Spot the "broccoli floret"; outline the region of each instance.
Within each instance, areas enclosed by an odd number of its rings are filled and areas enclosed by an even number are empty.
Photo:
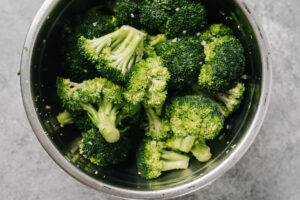
[[[107,142],[112,143],[117,142],[120,136],[120,132],[116,126],[124,119],[135,114],[135,111],[138,111],[137,106],[127,106],[128,103],[124,101],[122,96],[123,88],[104,78],[96,78],[92,80],[85,81],[81,83],[74,83],[67,79],[59,78],[57,80],[57,93],[60,98],[62,102],[63,106],[70,110],[78,111],[83,110],[87,112],[89,117],[93,123],[99,130]]]
[[[222,24],[213,24],[205,31],[201,33],[200,34],[199,38],[203,45],[207,44],[205,43],[210,43],[214,41],[215,39],[226,36],[230,36],[233,35],[233,31],[228,27]]]
[[[194,37],[186,37],[184,38],[176,38],[173,40],[168,40],[158,45],[157,50],[157,54],[161,57],[163,61],[163,65],[169,70],[171,77],[168,85],[171,89],[175,89],[175,90],[188,88],[194,84],[197,80],[198,75],[201,67],[204,61],[205,56],[203,51],[203,47],[198,39]]]
[[[56,118],[57,118],[58,122],[59,122],[61,127],[66,126],[64,125],[72,124],[74,123],[74,119],[71,114],[68,110],[64,110],[63,112],[58,114]]]
[[[165,8],[161,2],[162,1],[154,1],[146,0],[141,3],[139,10],[140,14],[140,24],[152,33],[160,32],[160,33],[164,32],[167,21],[169,16],[166,12]]]
[[[80,145],[80,154],[82,154],[85,158],[90,160],[93,163],[100,166],[106,166],[111,164],[115,164],[119,163],[127,158],[131,148],[131,142],[129,136],[126,132],[122,134],[119,141],[115,143],[108,143],[103,136],[99,132],[97,129],[92,129],[88,131],[83,133],[83,137],[82,141]]]
[[[203,88],[211,92],[224,92],[229,89],[233,87],[235,83],[239,80],[244,71],[245,65],[245,59],[243,46],[241,44],[238,39],[233,36],[223,36],[225,37],[217,38],[215,41],[205,45],[204,50],[206,56],[205,63],[202,67],[200,71],[199,80],[199,85]]]
[[[211,159],[212,153],[211,155],[210,148],[210,147],[206,145],[205,140],[203,139],[197,139],[194,144],[194,145],[191,150],[192,153],[196,158],[199,162],[206,162]]]
[[[198,3],[188,3],[181,7],[176,8],[175,14],[170,17],[169,18],[166,25],[166,33],[169,37],[184,36],[190,35],[191,36],[195,36],[198,32],[203,30],[206,26],[207,22],[206,17],[206,13],[205,9],[201,3],[197,2]]]
[[[169,120],[172,132],[173,132],[174,136],[180,137],[191,136],[201,137],[205,139],[214,139],[219,133],[223,127],[224,123],[224,117],[220,111],[217,103],[211,99],[203,96],[197,95],[189,95],[181,97],[173,97],[170,101],[166,106],[165,111],[165,116]]]
[[[79,40],[81,52],[89,61],[96,64],[96,67],[102,76],[107,78],[115,82],[122,84],[126,83],[126,77],[132,66],[142,58],[143,54],[143,42],[145,35],[144,33],[140,31],[129,26],[123,26],[118,30],[116,31],[101,37],[90,40],[82,36]]]
[[[157,34],[159,35],[151,36],[153,35],[148,35],[147,37],[147,41],[150,46],[155,47],[161,43],[166,41],[167,39],[166,35],[164,34]]]
[[[189,153],[191,150],[193,146],[196,139],[196,137],[194,136],[178,137],[174,137],[174,136],[168,139],[167,139],[165,143],[166,147],[174,150],[181,151],[187,153]]]
[[[161,118],[158,114],[153,108],[154,107],[144,105],[145,111],[147,118],[147,123],[145,126],[145,135],[150,137],[155,140],[161,140],[165,139],[169,137],[171,133],[170,125],[168,120],[164,118]]]
[[[133,68],[127,88],[124,94],[125,99],[132,104],[138,104],[142,102],[144,106],[146,115],[148,120],[146,127],[146,135],[151,137],[155,139],[162,139],[168,136],[169,128],[168,123],[167,123],[159,117],[161,114],[163,106],[167,96],[167,91],[166,89],[167,83],[170,77],[168,70],[163,66],[160,57],[156,56],[155,57],[151,57],[141,61],[135,66]]]
[[[243,96],[245,89],[245,85],[242,83],[238,83],[236,86],[229,90],[224,93],[219,93],[215,94],[216,98],[220,101],[221,106],[220,107],[222,112],[225,117],[229,116],[229,115],[239,108],[240,105],[243,98]]]
[[[163,104],[167,96],[167,90],[166,92],[167,83],[170,77],[168,70],[162,64],[160,57],[156,56],[154,57],[150,57],[145,60],[140,61],[139,63],[134,66],[128,83],[126,91],[124,92],[124,96],[127,101],[133,104],[139,103],[143,101],[146,105],[154,107],[159,114]]]
[[[134,27],[137,28],[140,26],[139,21],[139,17],[138,2],[137,2],[133,0],[117,0],[114,8],[114,12],[117,20],[117,23],[119,26],[124,25],[129,25]]]
[[[91,39],[95,37],[100,37],[115,30],[116,28],[116,21],[114,17],[106,15],[100,12],[95,9],[91,9],[87,14],[83,14],[75,16],[71,22],[66,22],[62,29],[61,40],[62,54],[64,62],[64,67],[68,77],[73,81],[81,82],[81,81],[94,78],[98,75],[97,71],[94,65],[82,58],[81,52],[78,47],[78,38],[81,36]]]
[[[153,179],[159,177],[163,171],[167,171],[177,169],[187,169],[189,162],[189,157],[183,154],[178,153],[174,151],[166,150],[163,148],[163,144],[154,140],[148,139],[144,139],[140,145],[137,151],[137,160],[138,174],[147,179]]]

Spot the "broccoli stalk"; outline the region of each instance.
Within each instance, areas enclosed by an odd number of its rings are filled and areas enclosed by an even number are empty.
[[[154,110],[153,108],[148,106],[144,105],[148,121],[146,128],[146,135],[156,140],[159,140],[164,139],[168,137],[170,131],[170,127],[168,121],[164,119],[161,119],[158,115]]]
[[[163,171],[168,171],[176,169],[184,169],[188,168],[189,160],[190,159],[188,156],[172,151],[163,150],[159,153],[161,153],[162,165],[163,165],[162,170]]]
[[[99,131],[107,142],[112,143],[116,142],[118,141],[120,137],[120,133],[118,129],[116,128],[117,122],[116,124],[119,106],[115,105],[114,105],[110,102],[104,99],[101,101],[99,101],[98,106],[98,110],[95,109],[92,105],[88,104],[84,104],[83,103],[82,108],[87,111],[88,115],[92,121],[95,126],[99,129]]]
[[[83,36],[79,38],[80,47],[83,53],[88,60],[93,63],[97,64],[96,68],[100,73],[101,75],[119,83],[126,83],[126,75],[130,70],[133,65],[137,62],[142,59],[143,53],[143,41],[146,34],[132,27],[124,25],[116,31],[106,35],[99,38],[95,38],[91,40],[87,39]]]
[[[74,120],[69,111],[65,110],[63,112],[58,114],[56,118],[57,118],[58,122],[59,122],[61,127],[62,127],[69,124],[73,124],[74,122]]]
[[[166,147],[171,149],[181,151],[186,153],[190,152],[193,146],[196,139],[196,137],[194,136],[187,136],[185,137],[174,137],[167,139],[165,143]]]
[[[209,160],[210,160],[212,155],[210,151],[210,147],[206,145],[205,140],[203,139],[198,139],[194,144],[193,148],[191,150],[192,153],[196,158],[199,162],[205,162]]]

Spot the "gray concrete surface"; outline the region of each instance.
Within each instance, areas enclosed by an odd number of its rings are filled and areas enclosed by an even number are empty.
[[[268,38],[273,55],[273,83],[272,98],[268,114],[259,135],[246,155],[229,172],[212,184],[200,191],[178,199],[198,200],[202,199],[211,200],[253,200],[300,200],[300,194],[300,65],[300,0],[246,0],[249,6],[253,8],[256,14],[262,23]],[[83,185],[72,178],[56,165],[45,152],[33,134],[25,115],[21,99],[18,75],[20,54],[27,29],[37,10],[43,2],[42,0],[0,0],[0,107],[0,199],[11,200],[58,200],[97,199],[110,200],[115,198],[95,191]]]

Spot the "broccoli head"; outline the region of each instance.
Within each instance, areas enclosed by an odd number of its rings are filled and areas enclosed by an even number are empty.
[[[171,77],[168,86],[172,89],[182,89],[187,88],[193,85],[197,80],[198,75],[201,67],[204,61],[205,56],[203,51],[203,47],[198,39],[193,37],[187,37],[183,38],[176,38],[173,40],[168,40],[158,45],[157,50],[157,54],[161,57],[163,61],[163,65],[169,70]]]
[[[200,138],[195,141],[194,145],[191,150],[192,153],[196,158],[199,162],[206,162],[211,159],[212,153],[211,155],[210,147],[206,145],[205,140],[201,138]]]
[[[124,25],[116,31],[101,37],[100,38],[88,39],[83,36],[79,38],[79,48],[86,59],[95,64],[97,69],[102,76],[107,78],[115,82],[122,84],[126,83],[126,78],[132,67],[135,63],[142,59],[143,55],[143,43],[145,35],[144,33],[132,27]]]
[[[134,27],[137,28],[140,26],[139,23],[139,17],[138,2],[137,2],[133,0],[117,0],[114,9],[113,8],[117,21],[117,23],[119,26],[124,25],[129,25]]]
[[[166,32],[169,37],[183,36],[190,35],[188,36],[193,36],[197,34],[197,32],[202,31],[206,26],[207,22],[206,17],[206,13],[205,9],[201,3],[197,2],[198,3],[188,3],[181,7],[176,8],[174,13],[175,14],[170,17],[169,18],[166,25]]]
[[[219,133],[223,127],[224,123],[224,117],[220,111],[217,103],[209,98],[204,96],[196,95],[191,96],[187,96],[179,97],[173,97],[170,101],[166,106],[165,111],[165,116],[169,120],[172,132],[177,137],[193,136],[200,137],[206,139],[214,139]]]
[[[97,129],[91,129],[81,134],[83,137],[80,146],[80,154],[87,159],[88,159],[94,164],[101,166],[106,166],[111,164],[115,164],[119,163],[127,158],[130,151],[131,143],[129,136],[126,132],[122,133],[122,134],[119,141],[115,143],[108,143]]]
[[[137,160],[138,174],[147,179],[153,179],[159,177],[163,171],[167,171],[177,169],[187,169],[189,162],[189,156],[173,151],[167,150],[163,148],[164,144],[148,138],[143,140],[139,147],[137,151]]]
[[[200,71],[199,80],[199,85],[203,88],[211,92],[224,92],[234,86],[234,85],[240,78],[244,71],[245,65],[245,59],[243,46],[241,44],[238,39],[233,36],[225,36],[217,39],[215,41],[205,45],[204,50],[206,56],[205,63],[202,67]]]
[[[200,34],[199,38],[202,43],[203,44],[210,43],[214,41],[216,39],[221,37],[233,35],[233,31],[228,27],[222,24],[213,24],[205,31],[201,33]]]
[[[154,107],[158,113],[160,113],[164,102],[167,96],[167,91],[166,89],[168,80],[170,79],[170,75],[167,68],[164,67],[161,59],[157,56],[153,57],[150,57],[146,59],[141,61],[133,67],[132,71],[130,74],[130,78],[125,91],[124,96],[127,101],[133,104],[138,104],[136,103],[144,102],[146,105]]]
[[[128,103],[123,100],[123,88],[104,78],[97,78],[80,83],[76,83],[72,82],[68,79],[58,78],[57,81],[57,93],[60,98],[62,102],[63,106],[70,110],[77,111],[86,111],[89,117],[93,123],[99,130],[102,135],[107,142],[113,143],[118,141],[120,137],[120,132],[116,126],[121,123],[122,120],[130,116],[134,116],[139,110],[138,105],[127,106]]]
[[[221,106],[220,105],[221,111],[225,117],[229,116],[232,113],[239,108],[240,105],[243,98],[243,95],[245,91],[245,85],[242,83],[237,83],[236,86],[229,90],[223,93],[216,93],[215,96],[220,102]]]
[[[141,4],[139,8],[140,18],[140,24],[149,31],[153,33],[158,32],[164,32],[165,28],[168,18],[168,13],[166,13],[165,8],[161,2],[163,1],[154,1],[146,0],[141,3]]]
[[[78,38],[81,36],[91,39],[95,37],[100,37],[108,33],[113,32],[116,28],[116,21],[114,17],[104,14],[95,9],[91,9],[87,14],[82,14],[75,16],[72,20],[65,23],[62,28],[61,38],[60,41],[62,49],[62,54],[64,63],[64,67],[68,77],[73,81],[77,81],[80,82],[84,80],[91,79],[97,76],[98,74],[95,66],[85,60],[82,56],[80,51],[78,47]]]
[[[59,122],[61,127],[66,126],[64,125],[72,124],[74,123],[74,119],[71,114],[68,110],[64,110],[63,112],[58,114],[56,118],[57,118],[58,122]]]

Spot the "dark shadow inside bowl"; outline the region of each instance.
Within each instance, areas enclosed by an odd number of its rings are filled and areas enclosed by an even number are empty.
[[[55,117],[58,113],[62,111],[59,100],[56,94],[55,82],[57,76],[61,74],[62,69],[61,60],[59,49],[59,36],[63,20],[94,5],[96,1],[80,0],[62,0],[56,5],[47,18],[38,34],[38,38],[35,42],[31,65],[32,89],[33,98],[40,121],[52,142],[67,159],[84,172],[96,179],[110,185],[122,188],[137,190],[145,190],[164,189],[184,184],[207,174],[225,160],[244,137],[250,125],[257,110],[261,92],[262,62],[257,40],[253,30],[246,16],[235,2],[231,0],[206,0],[206,6],[210,23],[217,23],[221,22],[231,27],[244,45],[247,63],[245,75],[246,91],[243,102],[239,110],[226,121],[226,125],[220,136],[209,144],[212,148],[213,158],[208,163],[202,164],[195,160],[191,160],[189,169],[169,172],[155,180],[147,181],[138,176],[134,160],[134,154],[129,161],[117,166],[102,168],[95,166],[76,154],[76,145],[80,139],[80,132],[76,129],[69,127],[60,127]]]

